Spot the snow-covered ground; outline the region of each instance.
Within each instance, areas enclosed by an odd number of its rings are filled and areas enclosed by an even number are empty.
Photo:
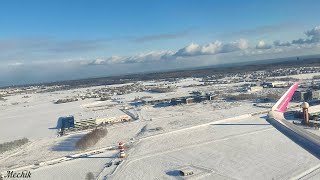
[[[101,178],[108,174],[111,179],[177,179],[177,170],[182,167],[190,167],[197,173],[193,176],[205,179],[285,179],[297,177],[318,177],[320,162],[314,157],[276,130],[264,119],[265,113],[251,117],[251,113],[266,112],[270,108],[257,107],[251,102],[229,102],[220,100],[202,103],[163,107],[157,107],[150,105],[136,107],[130,110],[138,114],[140,119],[132,122],[118,124],[108,127],[108,135],[88,150],[92,150],[112,146],[116,146],[119,141],[127,142],[134,141],[134,146],[127,151],[128,157],[116,170],[114,175],[110,176],[114,166],[107,168],[100,174]],[[200,84],[197,80],[187,79],[177,83],[178,87],[175,92],[161,93],[138,92],[125,95],[116,95],[111,98],[122,102],[111,100],[101,102],[96,99],[83,100],[62,104],[53,104],[54,100],[86,92],[88,88],[39,94],[31,94],[26,98],[21,95],[6,97],[7,101],[0,102],[0,143],[26,137],[32,141],[18,149],[0,154],[0,172],[84,152],[74,150],[74,144],[86,131],[61,137],[56,137],[56,130],[49,129],[57,126],[57,119],[61,116],[90,112],[94,109],[117,110],[125,106],[130,107],[130,103],[137,97],[150,96],[155,99],[184,96],[195,90],[204,91],[211,91],[232,88],[231,84],[194,87],[183,87],[192,84]],[[105,165],[115,158],[117,151],[108,151],[104,153],[31,170],[33,179],[84,179],[87,172],[91,172],[97,177]],[[145,82],[152,84],[157,82]],[[92,87],[91,90],[99,87]]]
[[[316,76],[320,75],[320,73],[313,73],[309,74],[305,74],[293,75],[289,76],[295,78],[302,80],[311,79],[314,77],[312,76]]]
[[[311,155],[303,149],[279,132],[262,118],[256,117],[250,117],[226,123],[214,123],[190,130],[156,136],[141,140],[130,153],[130,155],[114,177],[114,179],[176,179],[177,172],[181,166],[192,166],[207,170],[193,176],[208,179],[288,179],[296,177],[304,176],[308,170],[320,165],[319,160]]]
[[[175,92],[163,93],[138,92],[124,95],[116,95],[112,96],[112,99],[121,99],[121,103],[112,100],[106,101],[98,101],[98,99],[89,99],[66,103],[60,104],[53,104],[54,100],[67,97],[71,97],[74,95],[84,93],[88,89],[98,89],[102,87],[98,86],[99,87],[83,88],[74,90],[60,91],[49,93],[37,94],[19,95],[6,97],[7,101],[0,101],[0,124],[1,122],[0,130],[1,134],[0,139],[0,143],[19,139],[25,137],[35,141],[38,138],[50,137],[53,138],[56,134],[56,130],[48,129],[56,127],[58,118],[62,116],[75,115],[89,111],[96,107],[98,109],[104,110],[102,107],[109,109],[113,107],[118,110],[124,106],[130,106],[129,104],[137,97],[150,96],[154,99],[171,98],[176,97],[187,96],[191,92],[195,90],[201,90],[205,91],[212,90],[222,87],[218,86],[198,87],[178,88]],[[188,80],[183,81],[183,85],[187,85],[187,82],[194,84],[194,80],[186,79]],[[119,85],[111,85],[114,86],[121,86]]]
[[[176,82],[162,81],[148,81],[140,82],[144,85],[149,86],[174,86],[181,87],[193,85],[200,85],[205,83],[200,81],[203,79],[201,78],[186,78],[184,79],[180,79],[180,80]]]
[[[92,155],[94,156],[80,158],[70,161],[62,163],[57,165],[53,165],[33,170],[32,171],[32,179],[39,180],[50,179],[54,180],[77,179],[85,179],[87,173],[92,172],[94,176],[98,176],[100,173],[108,163],[115,159],[116,154],[117,156],[117,152],[118,151],[114,150],[113,151],[109,151],[98,155]],[[115,166],[116,165],[113,165],[107,169],[110,171],[106,171],[106,173],[110,173],[114,170]]]
[[[92,149],[113,145],[120,141],[128,141],[136,136],[145,125],[147,125],[147,131],[142,135],[144,136],[156,134],[189,127],[214,121],[259,111],[264,111],[267,109],[254,107],[250,103],[224,102],[219,103],[182,105],[180,106],[173,106],[162,108],[155,108],[151,106],[143,106],[139,112],[141,120],[122,124],[116,124],[108,128],[108,133],[107,137],[99,141]],[[0,155],[0,171],[9,167],[12,168],[44,161],[76,153],[78,152],[74,150],[74,143],[82,136],[79,134],[71,135],[57,138],[53,132],[52,136],[46,136],[44,129],[43,131],[36,131],[33,133],[44,137],[36,137],[35,139],[31,139],[31,142],[22,147],[17,150],[5,153]],[[39,128],[43,128],[50,132],[55,130],[49,130],[47,126],[51,127],[57,123],[53,120],[52,125],[38,127],[34,125],[32,126]],[[148,131],[161,126],[162,131]],[[18,131],[10,131],[11,135],[15,133],[23,133]],[[28,130],[32,133],[32,128]]]
[[[0,130],[1,134],[0,139],[0,143],[14,140],[26,137],[32,140],[39,138],[48,137],[55,137],[56,131],[48,128],[55,128],[57,124],[57,121],[60,116],[66,116],[79,113],[85,110],[85,108],[81,108],[83,104],[91,103],[97,100],[87,100],[61,104],[54,104],[53,100],[60,97],[64,97],[64,93],[52,95],[51,93],[46,93],[44,94],[31,94],[29,98],[23,98],[22,99],[23,95],[13,96],[6,97],[7,101],[3,103],[0,115],[0,124],[1,122]]]
[[[283,76],[279,76],[274,78],[289,78],[287,77],[295,78],[300,80],[304,80],[311,79],[314,77],[312,76],[316,76],[320,75],[320,73],[309,73],[305,74],[299,74],[295,75]],[[272,79],[271,77],[270,79]]]

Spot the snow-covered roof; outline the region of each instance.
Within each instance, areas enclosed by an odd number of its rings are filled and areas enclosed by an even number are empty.
[[[320,112],[320,105],[316,105],[314,106],[310,106],[308,110],[310,112],[308,113],[313,113]]]
[[[80,112],[76,114],[74,114],[75,120],[79,121],[80,120],[93,119],[101,118],[112,117],[117,117],[121,116],[126,115],[125,113],[118,109],[117,109],[113,108],[115,109],[110,109],[95,111]]]

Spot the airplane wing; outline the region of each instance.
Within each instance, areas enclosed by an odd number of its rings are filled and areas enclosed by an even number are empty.
[[[320,137],[308,131],[301,127],[290,122],[285,119],[283,114],[286,110],[289,103],[294,93],[298,86],[298,83],[294,83],[289,89],[278,101],[272,108],[270,112],[268,114],[268,122],[285,135],[297,144],[312,154],[319,159],[320,159]]]
[[[289,103],[292,98],[292,97],[298,86],[298,83],[294,83],[287,91],[277,102],[272,108],[273,111],[281,112],[284,113],[285,112],[287,107]]]

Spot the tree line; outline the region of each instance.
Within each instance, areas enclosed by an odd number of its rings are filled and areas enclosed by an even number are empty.
[[[0,153],[4,153],[4,152],[12,150],[17,148],[29,142],[30,141],[26,138],[22,138],[24,139],[20,139],[9,142],[7,142],[0,144]]]
[[[108,132],[107,129],[103,128],[99,128],[101,129],[95,129],[90,132],[82,137],[81,139],[77,141],[76,146],[75,144],[76,149],[81,150],[85,150],[94,145],[102,138],[106,136]]]
[[[270,93],[266,95],[249,94],[230,95],[227,95],[225,98],[225,99],[230,100],[240,101],[241,100],[258,100],[258,99],[266,101],[275,101],[281,98],[282,97],[277,94],[274,94]]]

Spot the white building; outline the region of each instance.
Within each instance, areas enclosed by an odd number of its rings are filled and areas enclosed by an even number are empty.
[[[131,121],[131,117],[120,110],[118,109],[108,109],[104,110],[94,111],[86,112],[82,112],[75,115],[75,118],[76,124],[80,124],[78,123],[83,122],[89,121],[93,123],[98,126],[99,125],[104,124],[102,123],[109,124],[127,121]]]
[[[272,88],[277,87],[286,87],[288,85],[287,82],[276,81],[274,82],[265,82],[263,86],[266,87],[274,87]]]
[[[248,92],[258,92],[263,90],[263,87],[261,86],[252,86],[254,87],[250,87],[248,90]]]

